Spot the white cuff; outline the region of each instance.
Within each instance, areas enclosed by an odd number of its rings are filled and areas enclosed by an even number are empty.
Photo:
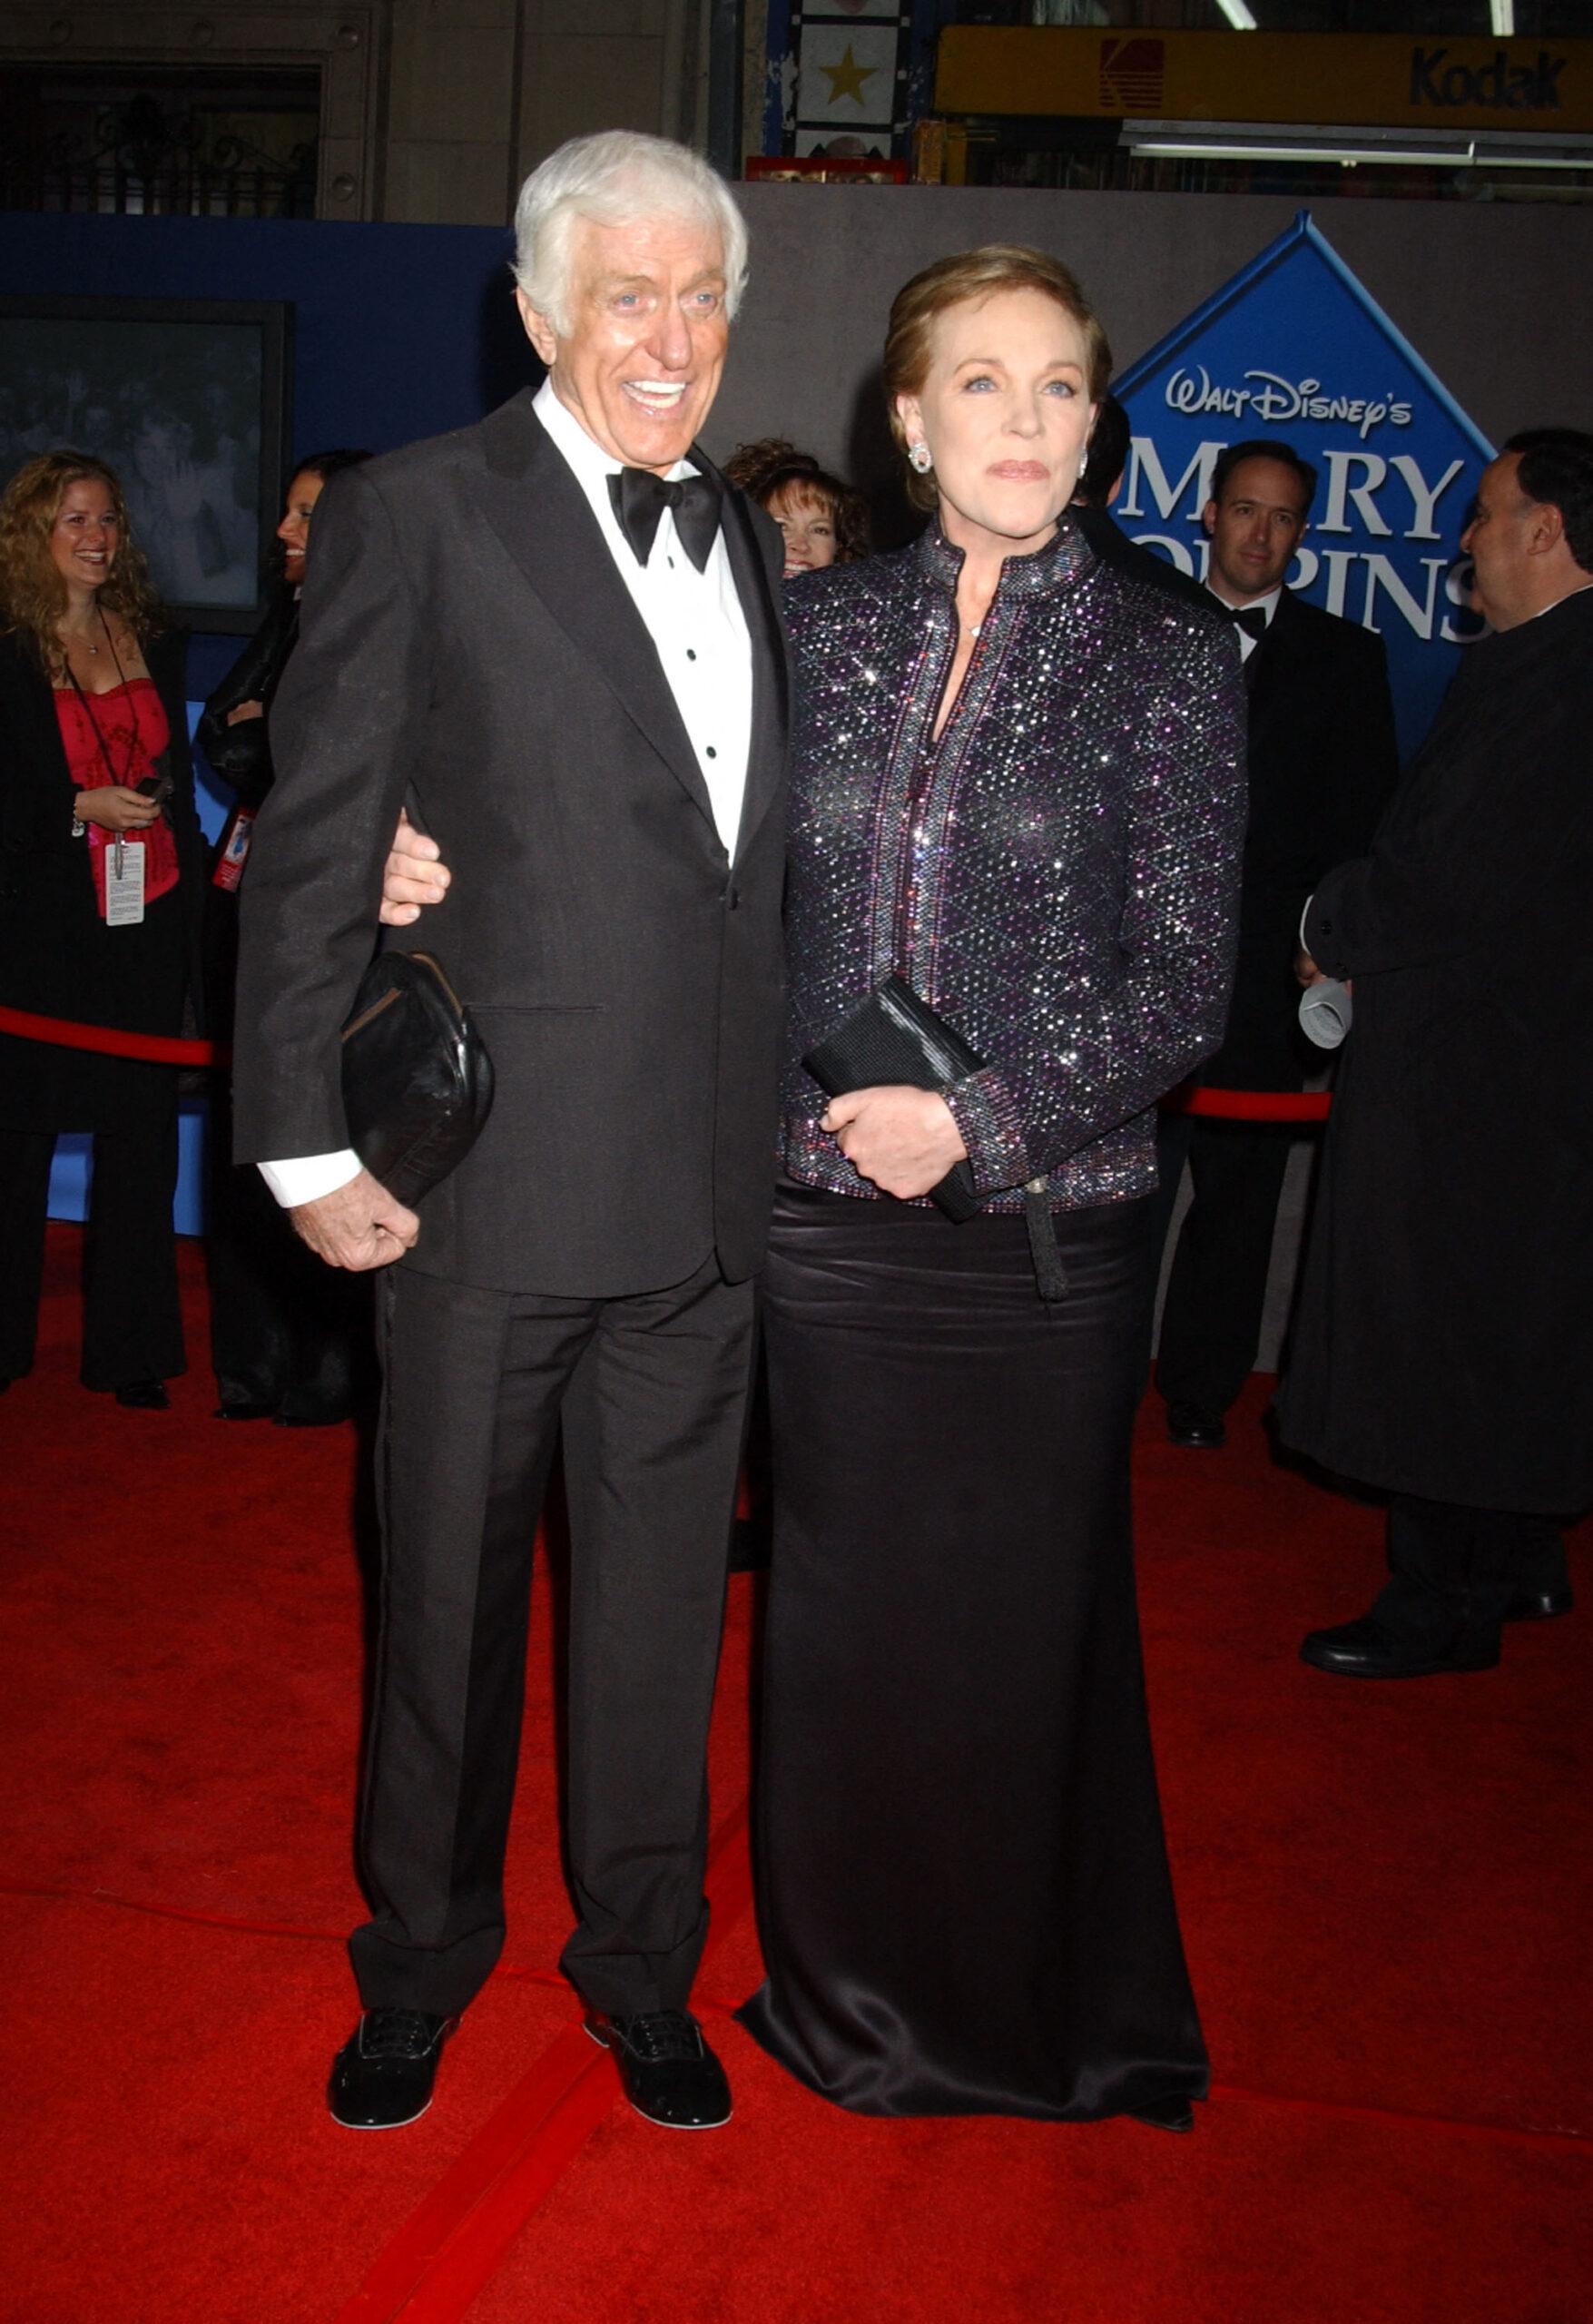
[[[352,1148],[336,1152],[259,1164],[260,1170],[275,1200],[284,1207],[296,1207],[312,1201],[352,1181],[363,1167]]]

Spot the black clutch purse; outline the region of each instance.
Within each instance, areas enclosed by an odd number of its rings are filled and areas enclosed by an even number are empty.
[[[880,985],[866,1002],[802,1058],[803,1069],[831,1097],[880,1085],[905,1085],[935,1091],[981,1068],[985,1061],[900,976],[892,975]],[[960,1161],[931,1191],[931,1198],[949,1217],[960,1223],[976,1216],[981,1206],[967,1161]]]
[[[495,1080],[488,1053],[437,960],[428,953],[379,953],[366,972],[342,1033],[342,1088],[351,1145],[370,1174],[398,1201],[411,1206],[454,1169],[473,1145],[491,1110]]]

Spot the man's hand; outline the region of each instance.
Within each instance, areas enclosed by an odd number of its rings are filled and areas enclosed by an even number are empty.
[[[325,1196],[290,1209],[289,1217],[300,1238],[327,1264],[354,1271],[370,1271],[391,1264],[415,1245],[420,1228],[418,1216],[390,1196],[369,1172],[362,1169],[356,1177]]]
[[[935,1093],[903,1085],[883,1085],[833,1098],[820,1126],[835,1135],[841,1150],[860,1175],[889,1194],[905,1199],[928,1194],[968,1152],[961,1135],[946,1100]]]
[[[1308,989],[1322,981],[1327,980],[1325,973],[1303,948],[1295,954],[1294,971],[1298,982],[1303,987]]]
[[[379,920],[385,925],[408,926],[418,919],[421,907],[439,903],[444,898],[452,874],[441,862],[438,842],[416,830],[402,811],[385,868]]]

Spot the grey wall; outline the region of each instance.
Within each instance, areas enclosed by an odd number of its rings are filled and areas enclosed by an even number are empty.
[[[1040,244],[1072,265],[1104,317],[1120,370],[1151,346],[1293,222],[1297,204],[1273,198],[753,184],[739,189],[752,227],[753,278],[706,442],[717,456],[751,436],[783,434],[870,484],[890,469],[874,372],[891,294],[916,271],[944,252],[997,240]],[[1340,200],[1317,206],[1314,222],[1492,441],[1527,425],[1554,423],[1593,427],[1593,207]]]

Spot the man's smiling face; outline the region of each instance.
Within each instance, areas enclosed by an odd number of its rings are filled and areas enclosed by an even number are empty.
[[[519,293],[518,303],[527,333],[551,373],[553,389],[605,452],[624,463],[665,475],[688,450],[712,407],[723,370],[728,340],[723,246],[718,231],[704,222],[665,216],[608,225],[578,219],[572,232],[567,335],[562,334]]]

